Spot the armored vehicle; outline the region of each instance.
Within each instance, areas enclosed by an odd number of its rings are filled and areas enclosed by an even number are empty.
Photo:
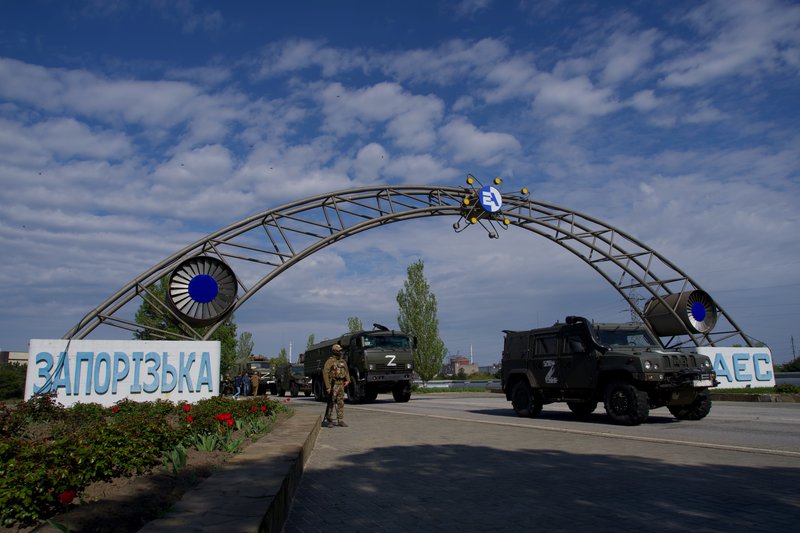
[[[304,360],[304,374],[311,379],[313,395],[317,401],[324,401],[326,397],[322,373],[325,362],[330,356],[332,346],[337,343],[343,347],[351,378],[347,391],[348,399],[352,402],[374,401],[379,393],[391,392],[396,402],[408,402],[410,398],[413,367],[413,350],[417,342],[413,336],[397,331],[390,330],[384,326],[374,324],[375,329],[371,331],[352,332],[314,345],[305,351]]]
[[[718,385],[711,361],[707,356],[689,352],[667,351],[644,324],[594,324],[582,317],[568,316],[565,323],[557,323],[551,327],[522,331],[506,331],[502,359],[502,388],[518,416],[537,417],[545,404],[564,401],[577,416],[587,416],[595,410],[599,402],[603,402],[608,415],[615,424],[638,425],[646,420],[650,410],[664,406],[678,419],[697,420],[704,418],[712,408],[708,389]]]
[[[310,396],[312,390],[311,385],[311,381],[304,373],[304,365],[300,364],[287,364],[278,365],[275,377],[278,396],[283,397],[288,390],[292,397],[297,397],[301,391],[307,396]]]

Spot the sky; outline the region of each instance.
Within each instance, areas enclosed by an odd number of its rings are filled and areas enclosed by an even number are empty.
[[[504,192],[529,187],[532,198],[593,216],[636,237],[684,271],[724,309],[747,335],[770,346],[776,363],[789,361],[800,348],[800,97],[800,3],[779,0],[661,1],[462,0],[238,2],[178,0],[30,0],[0,5],[0,350],[27,351],[29,339],[59,339],[92,309],[151,266],[192,242],[249,216],[307,197],[348,188],[382,185],[463,186],[469,173],[486,182],[501,176]],[[466,355],[482,366],[500,361],[504,330],[546,326],[575,313],[604,323],[628,321],[631,313],[622,297],[592,269],[546,239],[514,228],[491,240],[477,227],[456,235],[448,218],[435,217],[395,224],[350,237],[307,258],[266,286],[235,313],[238,332],[252,332],[256,354],[301,353],[312,333],[317,341],[345,333],[348,316],[397,328],[397,296],[411,264],[419,259],[438,306],[439,331],[450,355]]]

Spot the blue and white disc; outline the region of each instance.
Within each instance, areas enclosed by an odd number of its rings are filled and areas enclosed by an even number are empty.
[[[499,211],[502,206],[502,197],[498,189],[492,186],[483,186],[479,192],[479,201],[482,208],[489,213],[494,213]]]
[[[188,323],[195,326],[204,326],[214,324],[229,311],[236,299],[237,283],[234,273],[227,264],[216,258],[204,256],[197,256],[184,261],[175,268],[170,276],[168,288],[168,302],[177,313]]]

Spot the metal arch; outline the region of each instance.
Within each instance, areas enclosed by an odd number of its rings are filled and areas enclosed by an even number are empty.
[[[140,332],[146,330],[153,336],[186,339],[208,339],[220,322],[201,332],[185,322],[167,306],[154,297],[148,288],[171,271],[183,260],[200,255],[214,256],[225,262],[236,272],[255,265],[268,271],[258,273],[259,279],[248,286],[237,276],[242,291],[232,308],[232,313],[272,279],[306,257],[340,240],[372,228],[404,220],[433,216],[465,216],[464,198],[473,197],[475,190],[463,187],[399,186],[354,188],[311,197],[287,204],[244,219],[193,243],[157,264],[130,282],[88,314],[63,337],[82,339],[102,325]],[[526,196],[503,195],[503,211],[490,216],[496,220],[506,219],[509,225],[526,229],[559,245],[584,261],[615,288],[641,319],[645,318],[636,291],[640,290],[659,300],[672,293],[700,289],[699,285],[662,256],[631,236],[590,216],[551,204],[532,200]],[[125,306],[138,297],[161,307],[183,326],[183,335],[142,327],[126,317]],[[667,346],[709,346],[736,337],[748,347],[753,344],[717,303],[719,333],[693,334],[687,330],[686,335],[669,339]]]

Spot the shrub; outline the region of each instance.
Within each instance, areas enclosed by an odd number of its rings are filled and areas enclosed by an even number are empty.
[[[775,393],[792,394],[800,394],[800,386],[791,384],[781,384],[775,386]]]
[[[0,402],[0,524],[7,527],[28,525],[56,514],[62,510],[91,483],[146,472],[159,465],[168,465],[175,472],[184,465],[186,446],[200,445],[237,453],[247,437],[254,437],[268,429],[277,412],[288,409],[283,404],[263,398],[253,398],[241,401],[218,397],[198,402],[193,405],[163,401],[147,402],[121,401],[110,408],[95,404],[78,404],[67,410],[50,396],[40,396],[18,404],[14,410]],[[237,422],[243,431],[237,432]]]
[[[25,382],[26,380],[27,365],[14,363],[0,365],[0,400],[17,399],[22,399],[24,395]]]

